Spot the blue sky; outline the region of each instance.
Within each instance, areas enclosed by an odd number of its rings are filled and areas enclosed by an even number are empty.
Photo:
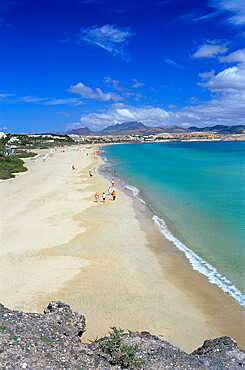
[[[0,46],[1,50],[0,71],[0,131],[11,132],[46,132],[87,126],[92,129],[99,130],[112,124],[135,120],[140,121],[149,126],[165,126],[175,124],[185,127],[221,124],[230,125],[245,124],[245,0],[239,0],[73,0],[0,0]]]

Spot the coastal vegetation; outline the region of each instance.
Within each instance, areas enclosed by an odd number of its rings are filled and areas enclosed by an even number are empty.
[[[11,145],[15,146],[22,149],[32,149],[39,148],[41,149],[74,144],[74,142],[72,138],[67,135],[52,134],[48,133],[46,134],[13,134],[11,140]]]
[[[133,345],[128,345],[123,343],[123,338],[124,330],[120,328],[118,329],[115,327],[111,327],[111,329],[109,337],[105,337],[95,341],[98,343],[98,347],[101,352],[110,355],[114,360],[113,365],[118,365],[124,368],[141,368],[144,363],[141,359],[135,357],[140,350],[139,346],[137,344]],[[129,331],[129,335],[131,335],[131,331]]]
[[[0,142],[0,179],[4,180],[6,179],[13,178],[15,177],[14,173],[24,172],[28,169],[24,166],[24,162],[21,158],[35,157],[36,153],[20,149],[17,149],[13,154],[13,151],[10,155],[10,144],[9,144],[12,139],[12,135],[10,134],[5,134],[7,135],[1,137]]]
[[[28,158],[33,157],[37,155],[37,153],[24,150],[23,150],[19,149],[21,150],[16,150],[14,154],[14,156],[18,157],[19,158]]]
[[[3,136],[0,139],[0,153],[4,153],[6,152],[6,148],[7,144],[11,138],[11,134],[7,134]]]
[[[14,173],[24,172],[28,170],[27,169],[24,165],[24,161],[17,156],[13,155],[5,155],[1,154],[0,157],[0,179],[6,179],[13,178],[15,177]]]
[[[33,157],[38,154],[32,151],[34,149],[46,149],[54,147],[58,147],[66,145],[70,145],[74,144],[73,139],[66,135],[42,134],[34,135],[36,134],[8,134],[3,135],[0,139],[0,179],[4,180],[15,177],[14,173],[24,172],[28,170],[24,165],[24,161],[20,158],[26,158]]]

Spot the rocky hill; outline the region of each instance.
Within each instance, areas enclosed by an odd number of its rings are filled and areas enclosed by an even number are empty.
[[[223,134],[242,133],[245,129],[245,125],[227,126],[221,125],[202,127],[203,128],[193,126],[188,128],[184,128],[176,125],[151,127],[147,126],[140,122],[133,121],[131,122],[126,122],[119,124],[111,125],[100,131],[93,131],[86,127],[84,127],[68,131],[67,134],[90,135],[147,135],[154,135],[163,133],[176,134],[184,134],[194,132],[203,132]]]
[[[82,128],[75,129],[68,131],[69,134],[84,135],[90,135],[95,133],[87,127],[80,127]]]
[[[99,134],[103,135],[114,134],[121,134],[130,131],[144,132],[149,128],[143,124],[143,123],[135,121],[130,121],[132,122],[127,122],[119,124],[119,123],[107,127],[99,132]]]
[[[193,126],[188,128],[190,131],[203,132],[209,132],[221,134],[238,134],[243,133],[244,130],[245,132],[245,125],[238,125],[230,126],[220,125],[216,125],[214,126],[207,126],[202,128]]]
[[[189,354],[147,332],[133,332],[124,333],[121,329],[113,328],[109,336],[97,340],[89,344],[84,344],[79,339],[86,330],[85,319],[83,315],[73,311],[68,305],[60,302],[50,302],[43,314],[27,313],[12,311],[0,304],[0,369],[43,369],[47,370],[56,369],[126,369],[209,369],[241,369],[245,367],[245,352],[239,349],[236,342],[228,336],[205,341],[202,347]]]

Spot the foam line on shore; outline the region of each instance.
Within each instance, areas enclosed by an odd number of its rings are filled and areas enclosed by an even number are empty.
[[[183,252],[191,264],[194,270],[196,270],[208,278],[211,283],[216,284],[220,288],[226,293],[227,293],[237,301],[241,305],[245,308],[245,296],[238,290],[234,284],[225,277],[218,273],[217,269],[205,261],[201,258],[195,253],[187,247],[171,234],[166,225],[163,219],[159,218],[155,213],[152,218],[154,222],[159,228],[162,234],[170,241],[180,250]]]
[[[215,284],[224,292],[228,294],[236,300],[241,306],[245,307],[245,297],[240,290],[236,288],[235,284],[230,281],[219,273],[216,268],[198,256],[197,254],[187,247],[172,234],[167,227],[165,221],[156,215],[152,207],[148,204],[153,214],[152,219],[156,225],[160,230],[164,237],[170,241],[180,250],[184,253],[186,257],[189,261],[193,269],[197,271],[207,277],[210,283]],[[143,199],[139,197],[140,191],[139,189],[131,185],[126,185],[127,188],[131,190],[136,198],[143,203],[146,204]]]

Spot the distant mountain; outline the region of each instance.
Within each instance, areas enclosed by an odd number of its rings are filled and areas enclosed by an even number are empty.
[[[104,135],[116,135],[114,134],[121,135],[147,135],[165,133],[184,133],[189,132],[189,130],[184,128],[182,128],[176,125],[168,126],[169,127],[164,126],[160,127],[151,127],[147,126],[140,122],[134,121],[130,122],[127,122],[110,126],[100,131],[99,134]]]
[[[144,130],[149,128],[143,124],[143,123],[135,121],[131,121],[133,122],[127,122],[119,124],[112,125],[107,127],[99,132],[99,133],[103,135],[118,134],[124,134],[125,132],[139,130],[139,131]]]
[[[153,129],[158,129],[160,133],[187,133],[191,131],[187,128],[184,128],[176,125],[172,125],[170,126],[166,126],[156,127]]]
[[[80,128],[71,130],[66,133],[70,134],[83,135],[90,135],[95,133],[87,127],[85,127],[81,128],[83,127]]]
[[[67,134],[88,135],[145,135],[168,134],[182,134],[194,132],[206,132],[222,134],[242,133],[245,129],[245,125],[239,125],[231,126],[219,125],[213,126],[201,127],[192,126],[188,128],[184,128],[176,125],[166,126],[151,127],[147,126],[140,122],[134,121],[129,122],[125,122],[120,124],[111,125],[99,131],[93,131],[86,127],[70,130],[66,132]]]
[[[236,133],[238,134],[244,132],[245,130],[245,125],[238,125],[230,126],[220,125],[217,125],[213,126],[209,126],[201,128],[193,126],[189,127],[190,132],[191,131],[202,132],[211,132],[220,134],[224,133],[225,134],[231,133],[229,134]]]

